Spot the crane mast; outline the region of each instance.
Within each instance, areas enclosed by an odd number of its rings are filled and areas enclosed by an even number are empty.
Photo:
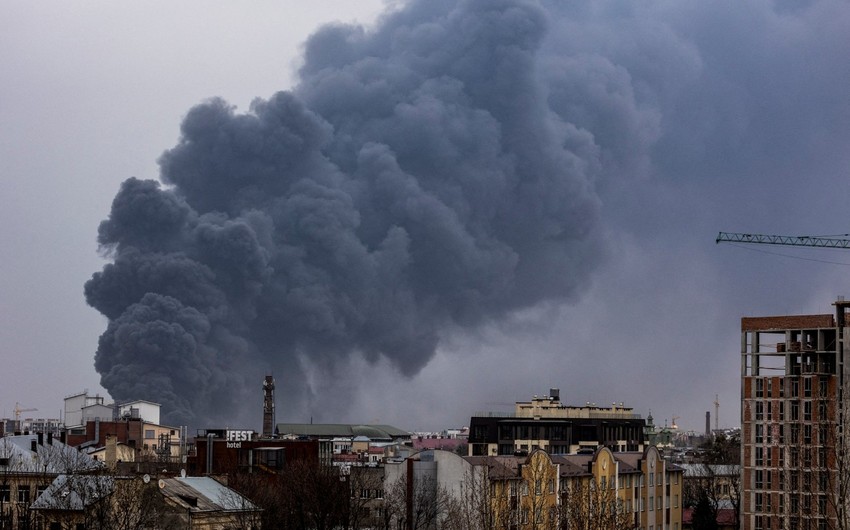
[[[720,232],[716,239],[716,243],[727,242],[763,244],[791,246],[819,247],[830,248],[850,248],[850,237],[795,236],[736,233]]]

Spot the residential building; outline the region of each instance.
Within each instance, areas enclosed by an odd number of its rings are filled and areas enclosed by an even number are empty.
[[[846,311],[850,303],[840,299],[834,303],[835,311],[831,314],[748,317],[741,319],[741,386],[742,460],[743,472],[742,527],[746,530],[763,530],[785,528],[813,529],[836,528],[837,514],[847,515],[847,505],[839,484],[846,484],[849,465],[846,444],[841,436],[842,415],[846,413],[845,406],[849,359],[845,359],[848,321]]]
[[[105,449],[107,436],[114,436],[117,443],[125,445],[133,450],[133,459],[122,458],[122,462],[156,462],[163,465],[170,464],[180,465],[188,451],[186,445],[185,428],[161,425],[149,422],[140,417],[125,417],[113,420],[89,419],[84,425],[75,427],[67,431],[66,439],[68,444],[87,452],[99,452]]]
[[[528,454],[535,449],[542,449],[551,454],[570,454],[583,449],[591,451],[602,445],[616,451],[642,451],[645,443],[645,421],[630,408],[621,403],[606,408],[589,402],[582,406],[567,406],[560,403],[559,389],[551,389],[548,396],[535,397],[529,402],[517,402],[513,413],[482,413],[472,417],[470,423],[468,455],[476,456],[512,455],[518,453]]]
[[[261,525],[261,510],[247,498],[210,477],[185,477],[153,479],[149,476],[131,477],[97,474],[93,475],[59,475],[30,507],[35,528],[53,529],[90,528],[188,528],[200,530],[217,530],[230,528],[259,529]]]
[[[603,446],[591,453],[551,455],[539,448],[526,455],[480,456],[459,457],[451,451],[425,450],[401,461],[386,462],[382,513],[395,528],[492,528],[508,530],[526,530],[550,528],[582,528],[588,530],[615,530],[639,528],[657,530],[682,530],[682,469],[665,461],[654,446],[639,452],[616,453]]]
[[[101,466],[90,457],[63,443],[50,433],[40,434],[16,435],[0,438],[0,528],[29,528],[32,521],[29,509],[32,504],[58,475],[69,473],[86,473],[97,471]]]

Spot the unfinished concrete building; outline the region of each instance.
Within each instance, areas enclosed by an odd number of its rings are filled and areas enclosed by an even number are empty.
[[[743,496],[741,501],[742,529],[747,530],[788,529],[818,530],[837,527],[837,518],[846,517],[847,509],[843,485],[850,479],[850,453],[842,432],[842,416],[845,409],[845,389],[848,382],[845,341],[850,340],[846,312],[850,302],[838,300],[833,314],[741,318],[742,436]]]

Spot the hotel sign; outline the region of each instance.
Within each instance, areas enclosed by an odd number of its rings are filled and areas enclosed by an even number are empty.
[[[241,448],[243,441],[248,441],[252,440],[254,432],[250,430],[226,430],[226,448]]]

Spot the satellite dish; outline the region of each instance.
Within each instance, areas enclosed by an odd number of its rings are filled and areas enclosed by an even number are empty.
[[[150,478],[149,474],[144,474],[146,475],[143,475],[142,479],[145,484],[147,484],[150,482]]]
[[[165,481],[163,479],[159,479],[158,484],[158,485],[160,489],[164,489],[166,484],[165,485]]]

